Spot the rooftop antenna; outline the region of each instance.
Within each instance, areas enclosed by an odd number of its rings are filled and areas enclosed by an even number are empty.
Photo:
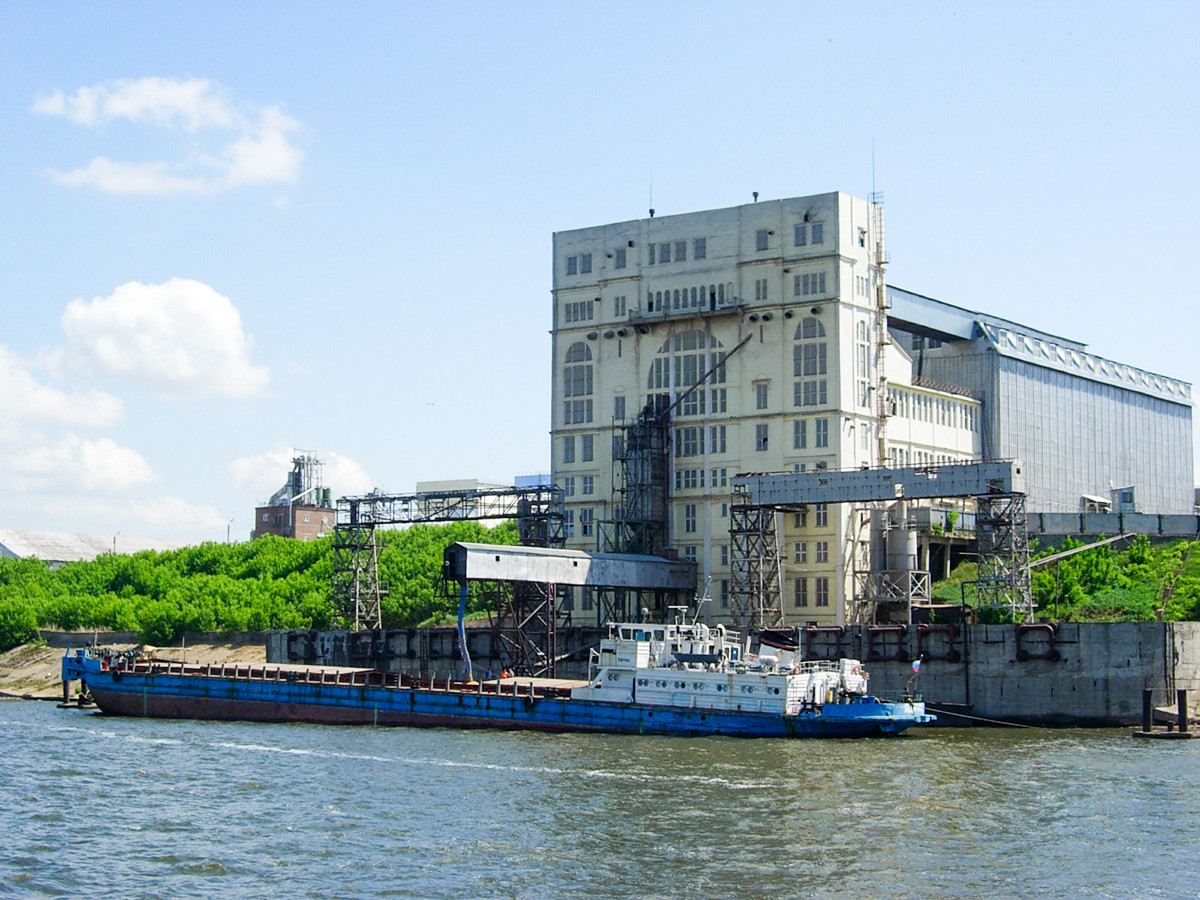
[[[653,174],[651,170],[650,179],[649,204],[649,217],[653,218],[655,214],[655,210],[653,206]]]

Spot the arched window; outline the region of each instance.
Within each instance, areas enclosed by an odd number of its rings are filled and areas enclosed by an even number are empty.
[[[566,353],[563,374],[564,424],[588,423],[593,421],[593,372],[591,351],[585,343],[577,342],[569,347]]]
[[[705,373],[722,361],[721,344],[711,335],[699,329],[678,333],[668,338],[651,362],[647,385],[648,391],[647,404],[651,409],[660,410],[665,408],[677,397],[696,385]],[[721,365],[706,380],[704,384],[686,397],[675,411],[676,415],[684,416],[726,411],[726,401],[724,384],[726,380],[725,366]]]
[[[823,406],[828,402],[827,390],[828,350],[825,327],[821,320],[809,315],[801,321],[794,332],[793,362],[794,374],[794,406],[800,407]]]

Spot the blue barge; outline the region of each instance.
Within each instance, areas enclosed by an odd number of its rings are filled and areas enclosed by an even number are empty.
[[[317,669],[272,665],[210,666],[151,659],[104,658],[82,649],[67,653],[61,665],[65,699],[79,680],[102,713],[129,716],[324,723],[460,727],[678,735],[723,735],[753,737],[853,737],[894,734],[935,720],[918,700],[884,702],[867,693],[867,675],[858,661],[789,663],[774,656],[751,656],[723,626],[625,623],[610,626],[610,634],[591,655],[588,681],[569,682],[531,678],[506,678],[482,681],[433,681],[374,669]]]

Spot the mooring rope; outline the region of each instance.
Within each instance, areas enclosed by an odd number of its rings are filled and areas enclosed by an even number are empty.
[[[948,710],[941,710],[926,703],[925,707],[927,711],[948,715],[980,722],[1018,728],[1035,729],[1039,727],[1018,723],[969,715],[964,713]]]

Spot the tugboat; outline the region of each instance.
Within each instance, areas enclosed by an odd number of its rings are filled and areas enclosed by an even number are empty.
[[[372,669],[341,669],[272,665],[208,666],[161,660],[98,656],[86,650],[69,651],[62,662],[64,699],[69,698],[72,681],[82,681],[99,709],[105,714],[173,718],[524,729],[560,732],[599,732],[696,736],[785,737],[853,737],[894,734],[935,720],[915,698],[886,702],[868,693],[868,675],[859,660],[808,662],[749,652],[749,642],[724,627],[678,621],[668,624],[616,623],[590,656],[587,681],[508,677],[478,681],[433,680]]]

